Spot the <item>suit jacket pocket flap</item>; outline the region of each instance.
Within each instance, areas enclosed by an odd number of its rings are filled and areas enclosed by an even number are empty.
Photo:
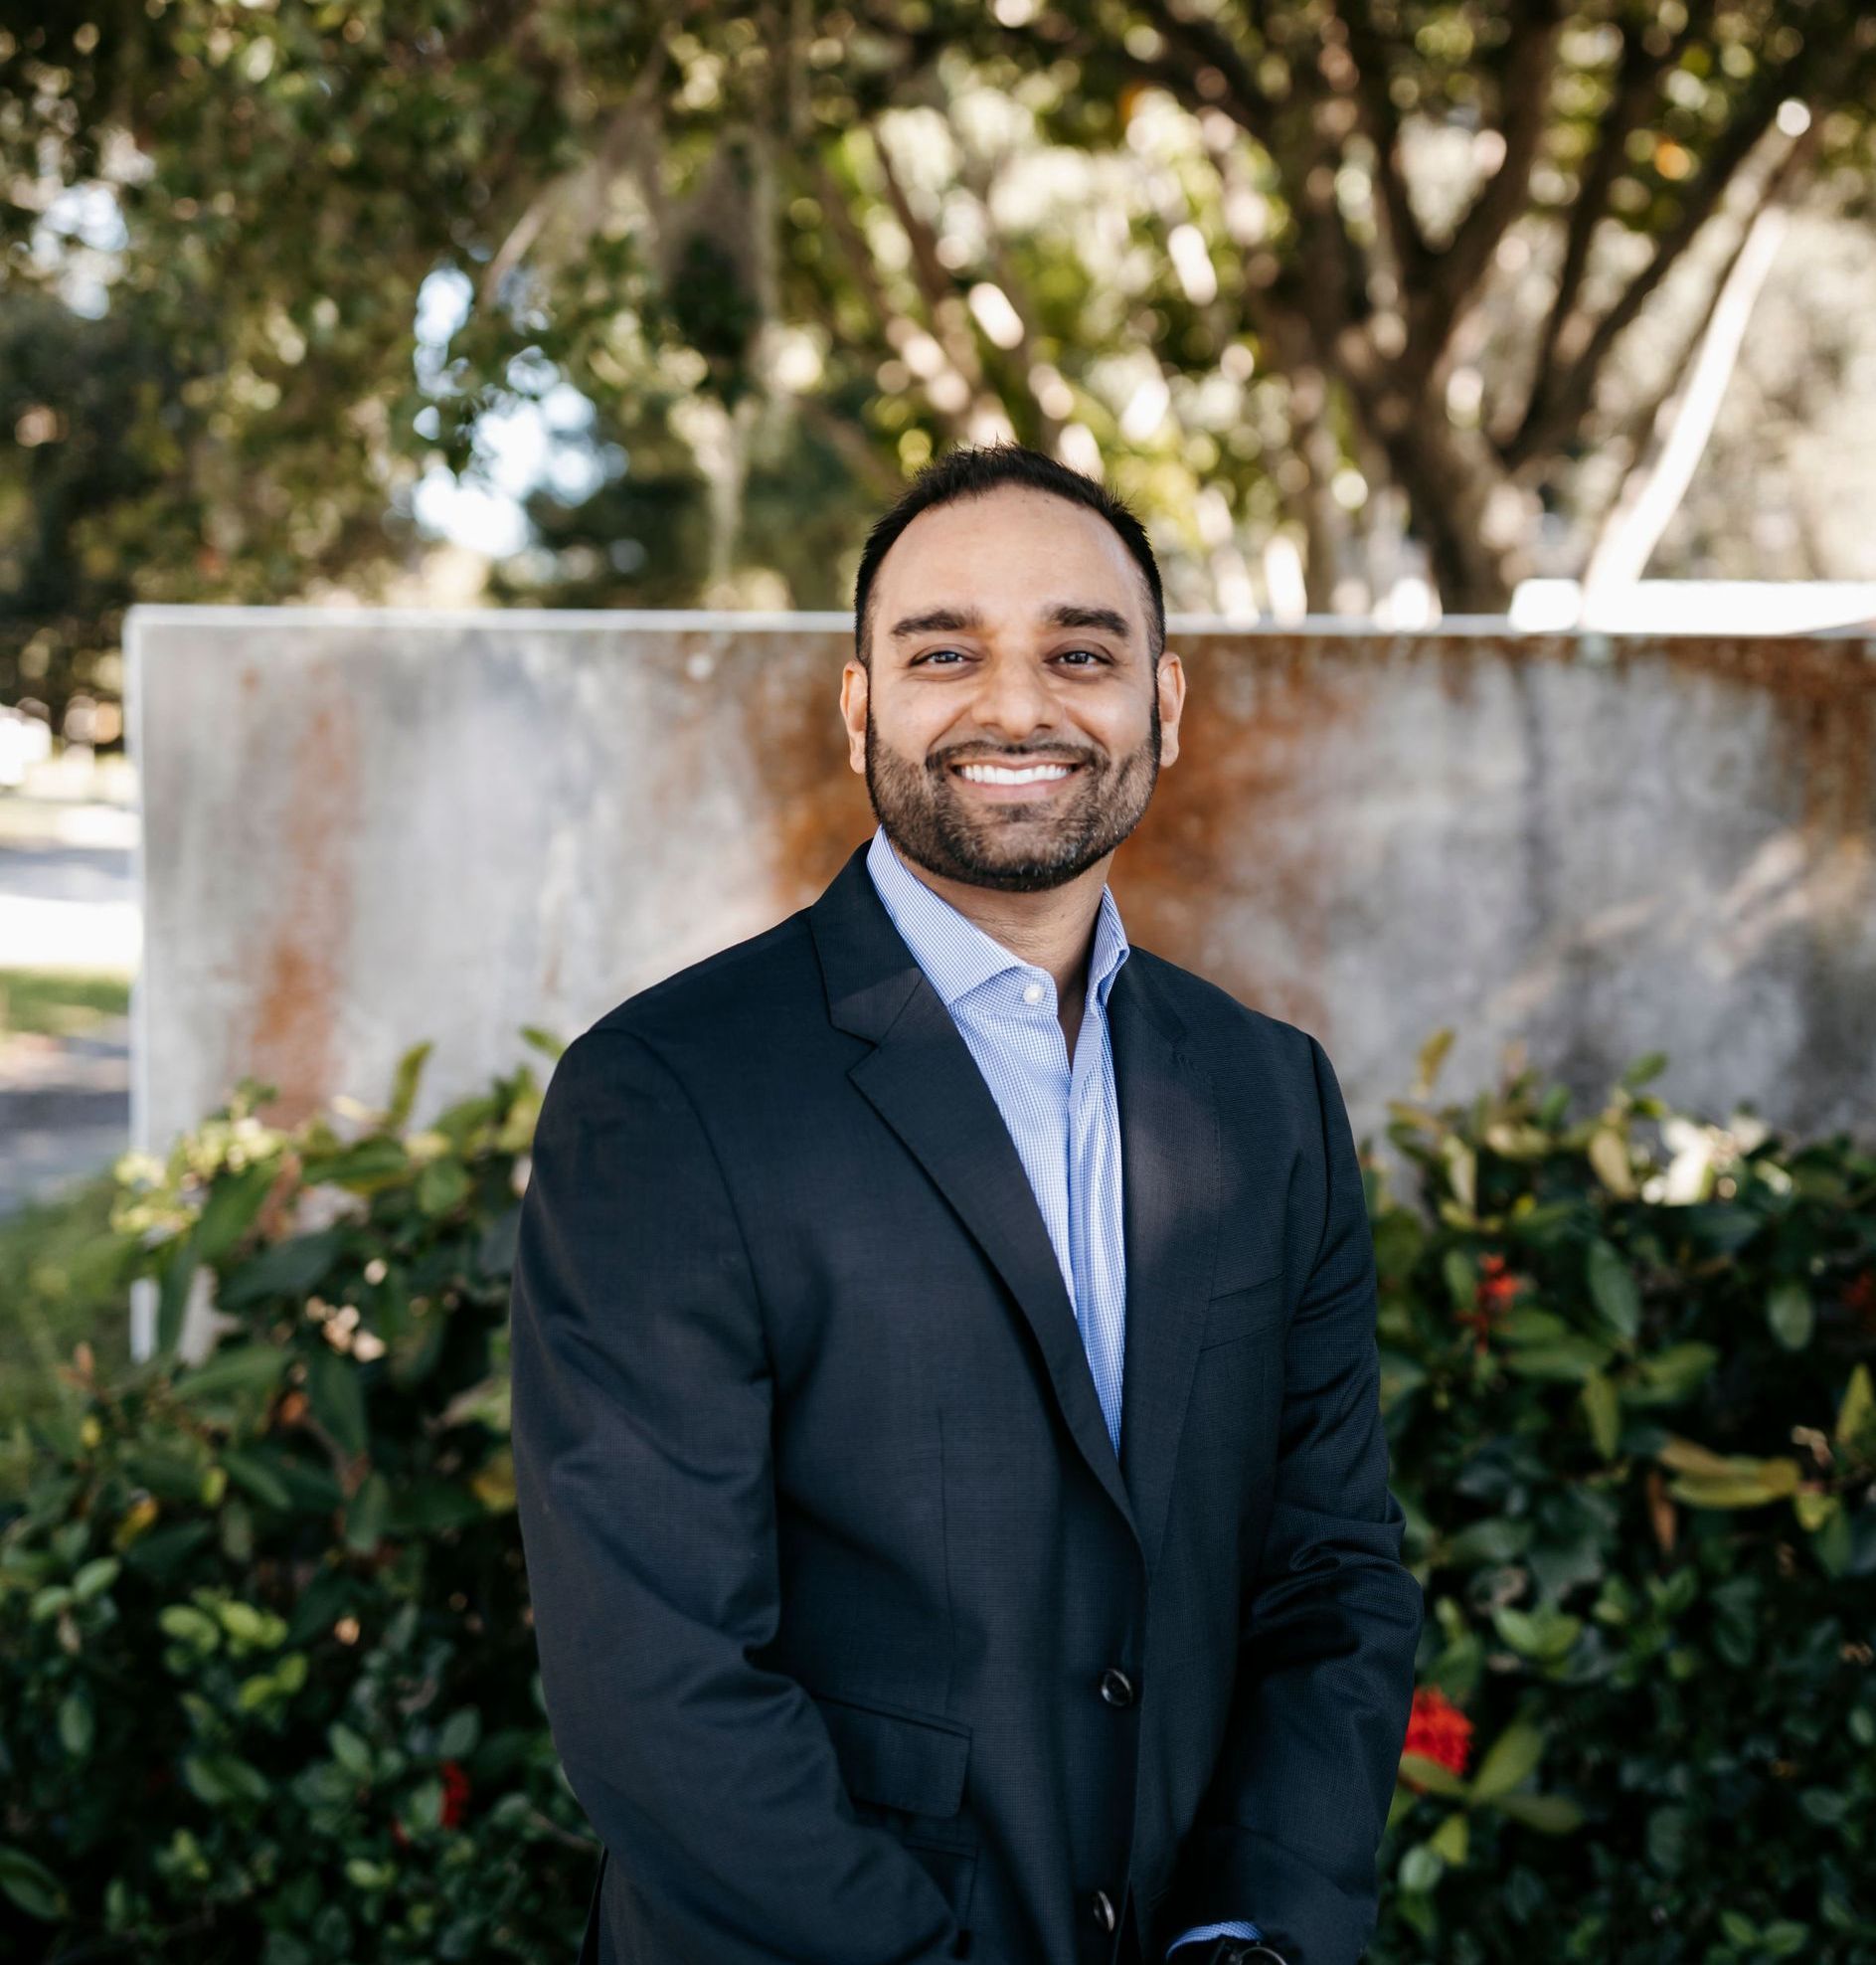
[[[1283,1272],[1279,1270],[1257,1282],[1210,1298],[1200,1348],[1206,1348],[1242,1338],[1264,1328],[1281,1323]]]
[[[948,1720],[894,1712],[816,1694],[815,1700],[828,1728],[844,1782],[854,1798],[923,1815],[945,1816],[955,1814],[961,1806],[970,1741],[969,1729]]]

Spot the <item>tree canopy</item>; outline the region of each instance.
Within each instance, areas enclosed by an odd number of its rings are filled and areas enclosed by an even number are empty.
[[[591,9],[574,1],[97,0],[87,9],[0,9],[1,390],[13,435],[0,484],[0,690],[109,686],[120,612],[131,599],[276,601],[380,590],[424,545],[413,501],[426,472],[474,470],[495,414],[537,404],[584,466],[529,497],[532,545],[495,565],[493,595],[563,605],[846,605],[845,557],[908,471],[948,444],[1011,435],[1106,474],[1153,524],[1174,605],[1252,609],[1292,571],[1315,609],[1376,601],[1403,570],[1423,569],[1448,612],[1498,611],[1524,573],[1580,570],[1658,432],[1760,215],[1802,197],[1862,225],[1870,216],[1876,18],[1850,0],[891,0]],[[420,333],[421,300],[448,316],[447,335]]]

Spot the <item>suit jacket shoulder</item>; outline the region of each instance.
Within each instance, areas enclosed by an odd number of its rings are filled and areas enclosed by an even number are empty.
[[[798,1034],[800,1017],[824,1003],[805,909],[801,909],[773,926],[689,965],[631,994],[595,1021],[584,1035],[623,1034],[636,1037],[674,1065],[696,1046],[718,1058],[771,1046],[787,1028]]]

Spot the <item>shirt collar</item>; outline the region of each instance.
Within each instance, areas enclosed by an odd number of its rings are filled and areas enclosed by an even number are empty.
[[[1025,962],[990,936],[908,868],[892,846],[882,825],[877,825],[865,862],[881,899],[895,925],[947,1009],[960,997],[994,978],[1013,970],[1053,982],[1046,970]],[[1110,888],[1104,883],[1090,958],[1090,992],[1105,1011],[1113,979],[1130,950]]]

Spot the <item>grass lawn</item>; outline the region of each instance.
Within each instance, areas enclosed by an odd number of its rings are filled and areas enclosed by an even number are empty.
[[[80,1035],[107,1016],[129,1014],[131,978],[122,975],[0,968],[0,1038],[13,1031],[58,1036]]]

